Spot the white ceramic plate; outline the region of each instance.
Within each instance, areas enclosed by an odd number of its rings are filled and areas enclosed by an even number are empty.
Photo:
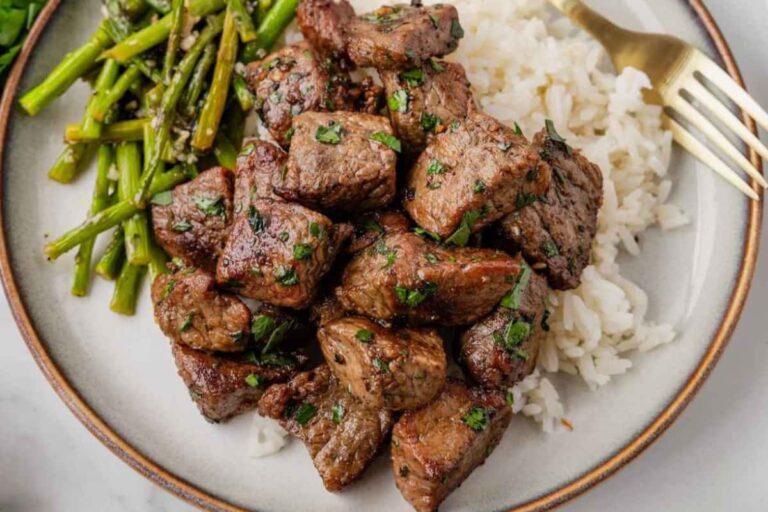
[[[153,323],[150,302],[144,296],[136,318],[120,318],[107,310],[112,287],[99,281],[88,300],[69,297],[72,254],[53,265],[45,261],[41,249],[47,235],[57,235],[81,221],[89,203],[91,184],[87,178],[65,188],[46,179],[47,169],[61,149],[61,134],[66,123],[80,118],[88,91],[80,83],[37,118],[26,118],[11,106],[16,84],[24,91],[43,77],[68,49],[78,46],[95,27],[101,16],[98,0],[52,0],[40,20],[48,22],[41,34],[34,34],[13,75],[0,112],[2,151],[2,238],[0,242],[0,263],[9,299],[31,350],[56,390],[88,428],[124,460],[162,486],[201,506],[214,509],[244,508],[271,511],[315,510],[386,511],[410,510],[393,485],[387,457],[379,457],[361,482],[339,495],[326,493],[301,443],[295,442],[277,456],[254,460],[246,456],[251,414],[221,426],[203,422],[175,370],[166,340]],[[694,220],[690,227],[666,234],[651,230],[642,238],[643,256],[624,263],[625,272],[648,291],[652,301],[649,318],[673,324],[680,334],[677,342],[635,359],[635,369],[593,394],[579,382],[561,378],[559,382],[575,431],[543,435],[534,423],[518,417],[492,457],[447,500],[441,510],[489,511],[502,509],[539,510],[555,506],[600,481],[637,455],[677,416],[714,365],[739,315],[751,279],[761,207],[746,200],[687,155],[677,153],[670,173],[676,184],[673,198]],[[626,26],[675,34],[706,50],[734,71],[736,67],[716,29],[698,0],[602,0],[589,3]]]

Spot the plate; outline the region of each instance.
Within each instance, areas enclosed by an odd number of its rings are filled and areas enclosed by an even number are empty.
[[[55,235],[80,222],[88,208],[91,184],[87,178],[65,188],[46,179],[47,168],[61,150],[61,134],[66,123],[80,118],[88,90],[80,83],[37,118],[24,117],[12,106],[18,89],[26,90],[95,28],[101,16],[98,0],[51,0],[12,74],[0,108],[1,221],[0,264],[9,301],[30,350],[54,388],[87,428],[127,463],[158,484],[201,507],[212,509],[410,511],[393,485],[386,456],[378,458],[363,480],[338,496],[324,491],[304,447],[296,441],[277,456],[254,460],[246,456],[250,416],[243,416],[225,425],[209,425],[200,418],[174,368],[167,342],[153,323],[149,301],[144,296],[136,318],[119,318],[107,310],[111,288],[99,282],[88,300],[69,297],[72,254],[54,265],[46,262],[40,250],[48,235]],[[562,377],[557,383],[576,429],[545,436],[534,423],[522,418],[515,420],[494,455],[448,498],[441,510],[545,510],[564,502],[606,478],[641,452],[679,415],[714,366],[735,325],[748,291],[756,258],[762,206],[748,202],[688,155],[676,152],[670,173],[676,184],[673,199],[693,220],[692,226],[667,234],[652,230],[643,235],[643,256],[623,263],[624,271],[647,290],[652,300],[648,318],[673,324],[680,334],[674,343],[633,359],[636,368],[595,393],[579,382]],[[695,44],[720,60],[736,76],[739,72],[718,29],[698,0],[602,0],[589,3],[627,27],[672,33]]]

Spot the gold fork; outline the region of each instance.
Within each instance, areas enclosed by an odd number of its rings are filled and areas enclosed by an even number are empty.
[[[757,169],[708,118],[691,101],[704,107],[712,118],[717,119],[764,159],[768,159],[768,149],[697,77],[704,77],[766,129],[768,129],[768,113],[720,67],[702,52],[680,39],[667,35],[641,33],[627,30],[617,26],[585,5],[579,0],[548,0],[557,8],[597,39],[606,49],[617,71],[630,67],[643,71],[649,76],[654,89],[646,93],[646,101],[664,106],[676,112],[676,116],[697,129],[716,147],[763,187],[768,187],[768,183]],[[676,142],[750,198],[758,200],[760,196],[734,170],[675,119],[664,113],[664,123],[672,132]]]

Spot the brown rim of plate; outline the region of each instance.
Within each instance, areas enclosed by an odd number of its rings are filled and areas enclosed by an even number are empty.
[[[6,135],[21,77],[31,54],[61,0],[50,0],[36,22],[8,78],[0,107],[0,208],[0,270],[6,295],[16,321],[28,347],[41,370],[56,392],[83,425],[109,449],[134,469],[155,483],[194,505],[209,510],[239,511],[245,510],[208,493],[176,476],[133,447],[100,418],[80,396],[48,354],[24,306],[11,269],[5,236],[2,171],[4,164]],[[743,249],[744,255],[736,283],[721,323],[700,363],[673,399],[651,423],[629,443],[592,469],[570,482],[537,498],[513,508],[509,512],[529,512],[549,510],[578,496],[623,468],[661,435],[688,405],[717,362],[728,342],[741,313],[750,288],[757,258],[762,218],[762,189],[752,180],[751,185],[760,194],[761,202],[750,202],[747,229]],[[701,0],[687,0],[689,6],[708,35],[731,76],[743,86],[744,82],[734,57],[718,26]],[[750,160],[761,169],[761,159],[750,149]],[[752,131],[757,134],[754,122],[742,112],[742,117]]]

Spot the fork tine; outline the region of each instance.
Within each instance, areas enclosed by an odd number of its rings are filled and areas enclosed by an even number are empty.
[[[714,144],[729,157],[733,160],[750,176],[756,180],[764,188],[768,187],[768,183],[751,162],[720,132],[718,128],[697,110],[678,93],[670,104],[676,111],[704,134]]]
[[[768,130],[768,113],[740,86],[735,82],[731,76],[705,55],[699,52],[700,54],[697,59],[698,67],[703,76],[711,81],[727,95],[738,105],[746,111],[753,119],[765,129]]]
[[[686,81],[684,88],[698,101],[708,109],[730,129],[735,132],[738,136],[756,151],[765,159],[768,159],[768,148],[718,99],[701,84],[693,78]]]
[[[665,117],[676,141],[684,148],[709,167],[719,174],[729,183],[754,200],[759,202],[759,195],[750,187],[729,167],[718,157],[673,119],[666,115]]]

